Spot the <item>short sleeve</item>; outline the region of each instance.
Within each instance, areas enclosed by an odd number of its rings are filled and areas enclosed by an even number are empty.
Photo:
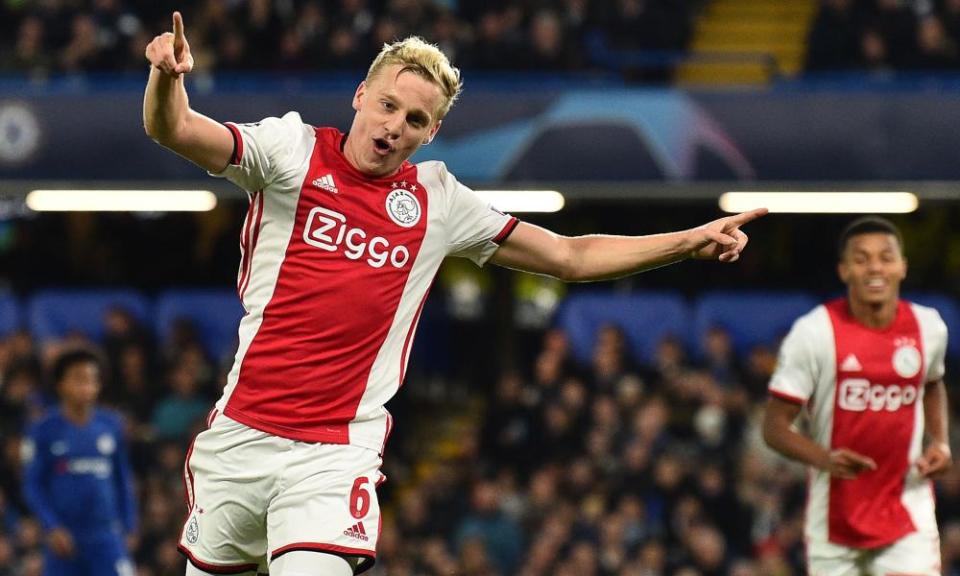
[[[928,352],[930,354],[928,374],[926,378],[928,382],[934,382],[942,379],[945,375],[945,360],[948,343],[948,330],[946,324],[938,313],[934,311],[935,317],[932,328],[931,345]]]
[[[498,211],[473,191],[456,180],[446,169],[442,168],[443,184],[450,199],[447,209],[448,255],[468,258],[480,267],[495,253],[500,243],[506,239],[519,222],[515,217]]]
[[[781,345],[776,368],[768,387],[770,395],[797,404],[804,404],[812,397],[818,378],[820,364],[816,349],[817,335],[812,333],[809,327],[811,317],[805,316],[796,321]]]
[[[250,193],[261,190],[274,181],[283,177],[286,173],[296,170],[304,160],[296,151],[302,150],[302,144],[310,127],[304,124],[299,114],[295,112],[289,112],[280,118],[271,117],[255,123],[243,124],[226,123],[234,138],[234,150],[229,165],[222,171],[210,175],[226,178]]]

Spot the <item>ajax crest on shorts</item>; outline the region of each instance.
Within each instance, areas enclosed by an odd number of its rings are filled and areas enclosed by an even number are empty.
[[[199,538],[199,525],[196,516],[191,516],[186,529],[186,537],[187,541],[191,544],[196,544]]]

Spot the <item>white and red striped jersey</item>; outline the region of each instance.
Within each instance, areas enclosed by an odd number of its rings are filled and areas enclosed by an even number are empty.
[[[811,438],[826,449],[848,448],[871,458],[877,463],[877,470],[863,472],[854,480],[837,479],[820,470],[810,470],[805,528],[808,545],[829,542],[855,548],[874,548],[887,545],[916,530],[931,528],[936,531],[932,484],[918,473],[914,462],[921,456],[924,424],[923,396],[925,384],[943,378],[947,338],[947,327],[936,310],[900,300],[894,322],[884,330],[871,329],[855,321],[844,298],[819,306],[796,321],[781,347],[778,365],[769,385],[771,395],[805,406],[809,414]]]
[[[246,313],[240,322],[238,351],[218,408],[228,416],[253,428],[295,440],[356,445],[382,451],[392,425],[384,405],[401,387],[414,334],[429,288],[443,259],[449,255],[465,257],[482,266],[516,225],[518,220],[493,209],[449,173],[442,162],[404,163],[395,175],[371,179],[354,168],[341,153],[345,135],[334,128],[315,128],[304,123],[294,112],[246,125],[226,124],[234,134],[236,149],[230,165],[220,174],[249,192],[250,205],[241,235],[242,256],[237,288]]]

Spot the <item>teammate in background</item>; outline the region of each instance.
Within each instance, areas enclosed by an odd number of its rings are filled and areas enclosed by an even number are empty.
[[[784,455],[811,466],[805,529],[809,574],[932,575],[941,573],[938,531],[934,514],[934,499],[931,478],[950,468],[952,462],[947,430],[947,400],[943,377],[948,330],[936,310],[899,299],[899,289],[907,271],[901,233],[892,223],[876,216],[854,220],[840,236],[838,274],[847,287],[847,296],[822,305],[797,320],[782,345],[777,369],[769,384],[770,397],[762,432],[768,445]],[[794,429],[792,425],[804,406],[810,418],[810,438]]]
[[[600,280],[628,275],[693,257],[734,262],[748,241],[740,226],[766,213],[762,210],[726,217],[691,230],[644,237],[589,236],[566,238],[494,210],[454,178],[441,162],[408,163],[419,147],[432,141],[461,88],[459,73],[437,48],[412,37],[383,48],[351,100],[355,115],[349,133],[306,125],[296,112],[250,124],[221,124],[190,109],[183,78],[194,66],[180,13],[173,13],[173,32],[156,37],[145,49],[151,68],[144,100],[144,124],[147,134],[164,146],[248,191],[250,206],[241,237],[242,253],[237,289],[247,313],[241,322],[239,350],[225,389],[210,419],[210,428],[199,435],[189,453],[185,471],[190,511],[178,548],[190,559],[187,574],[266,572],[281,576],[316,574],[335,576],[361,572],[373,565],[381,516],[374,489],[384,478],[378,469],[393,420],[383,406],[401,387],[414,330],[432,280],[445,256],[457,256],[575,281]]]
[[[101,385],[100,362],[95,354],[86,350],[67,351],[56,360],[53,370],[54,381],[60,398],[60,407],[30,427],[22,446],[25,500],[48,534],[44,573],[48,576],[133,576],[135,572],[126,547],[136,531],[136,505],[122,422],[117,414],[96,407]]]

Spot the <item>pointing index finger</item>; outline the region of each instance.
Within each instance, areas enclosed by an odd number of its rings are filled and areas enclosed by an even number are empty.
[[[730,217],[730,223],[737,227],[741,226],[765,215],[769,212],[767,208],[757,208],[749,211],[740,213]]]
[[[173,13],[173,29],[176,42],[182,42],[184,39],[184,27],[181,13],[178,10]]]

